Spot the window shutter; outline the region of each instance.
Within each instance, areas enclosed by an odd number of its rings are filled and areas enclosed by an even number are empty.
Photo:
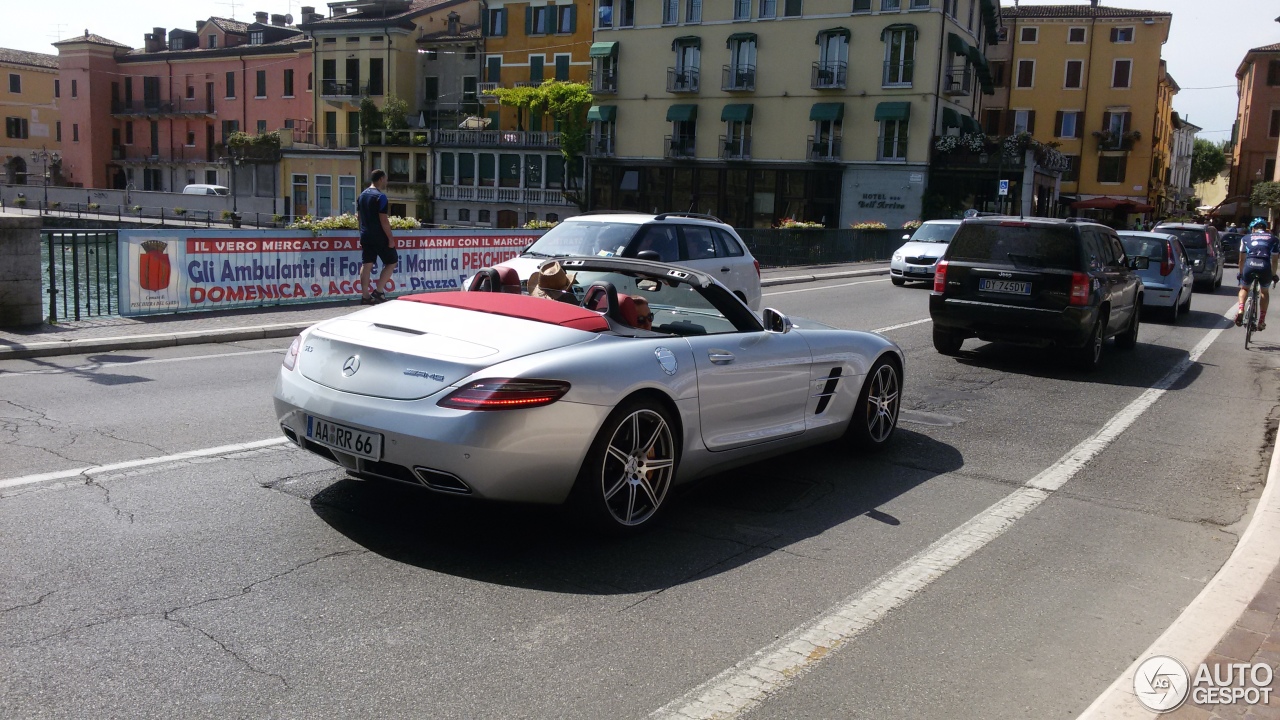
[[[525,6],[525,31],[526,35],[532,35],[534,32],[533,21],[534,23],[534,8],[530,6]]]
[[[1054,137],[1062,137],[1062,132],[1064,115],[1064,111],[1057,111],[1055,116]]]
[[[572,5],[568,7],[569,17],[569,33],[576,33],[577,13],[576,5]]]
[[[984,132],[988,135],[1000,135],[1000,123],[1001,111],[997,109],[989,109],[985,111],[985,123]]]
[[[1125,112],[1122,117],[1121,132],[1129,132],[1131,127],[1131,122],[1132,112]]]
[[[1120,156],[1118,159],[1117,181],[1123,183],[1125,179],[1127,167],[1127,156]]]
[[[1083,138],[1084,112],[1076,112],[1075,132],[1074,137],[1077,138]]]
[[[555,34],[557,27],[558,6],[549,5],[544,16],[544,34]]]
[[[1118,42],[1119,34],[1119,28],[1110,28],[1110,42],[1114,43]]]
[[[1112,113],[1108,111],[1103,113],[1102,122],[1102,129],[1105,133],[1105,131],[1109,131],[1111,127],[1111,123]]]
[[[1008,135],[1013,134],[1015,122],[1016,122],[1016,111],[1012,110],[1005,110],[1003,134]]]
[[[1034,135],[1035,122],[1035,118],[1036,112],[1033,110],[1028,112],[1027,127],[1027,132]]]
[[[509,9],[505,8],[499,10],[500,18],[499,32],[495,33],[498,36],[506,36],[508,32]]]

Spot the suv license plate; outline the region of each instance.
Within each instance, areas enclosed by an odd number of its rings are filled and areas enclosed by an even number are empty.
[[[344,452],[374,461],[381,460],[382,435],[352,428],[308,415],[307,422],[306,437],[310,440]]]
[[[980,279],[979,289],[984,291],[1002,293],[1025,295],[1030,295],[1031,289],[1031,283],[1027,282],[986,279]]]

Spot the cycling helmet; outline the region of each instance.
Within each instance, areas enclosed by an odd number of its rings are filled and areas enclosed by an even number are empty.
[[[1268,224],[1266,220],[1260,217],[1254,219],[1249,226],[1251,230],[1259,228],[1268,229]]]

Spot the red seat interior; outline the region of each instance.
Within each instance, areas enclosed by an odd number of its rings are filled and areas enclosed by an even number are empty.
[[[520,294],[522,290],[519,274],[514,268],[501,266],[495,268],[498,272],[502,287],[502,291],[506,293]]]
[[[607,320],[596,312],[569,304],[541,298],[504,293],[474,292],[437,292],[403,296],[397,300],[444,306],[558,325],[591,332],[603,332],[610,329]],[[632,318],[636,314],[633,307]]]
[[[624,322],[631,327],[638,327],[638,310],[634,301],[630,296],[620,294],[619,299],[619,311]]]

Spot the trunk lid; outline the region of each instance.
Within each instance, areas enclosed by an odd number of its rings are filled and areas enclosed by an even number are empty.
[[[545,323],[428,304],[392,301],[387,304],[321,323],[308,334],[299,361],[299,370],[310,380],[339,391],[394,400],[414,400],[427,397],[487,367],[519,357],[592,340],[596,334]]]

